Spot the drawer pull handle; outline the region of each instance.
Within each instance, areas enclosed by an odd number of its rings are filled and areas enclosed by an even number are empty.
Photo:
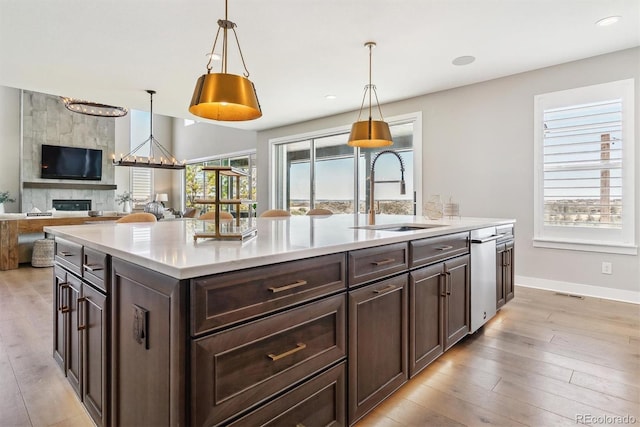
[[[272,353],[271,353],[267,355],[272,361],[276,361],[288,356],[289,356],[302,350],[306,348],[306,344],[302,343],[297,343],[296,347],[283,353],[276,355]]]
[[[379,261],[375,261],[370,264],[377,266],[388,264],[395,262],[395,259],[393,258],[390,258]]]
[[[86,301],[87,301],[87,297],[81,297],[77,299],[76,318],[77,330],[80,331],[87,329],[86,320],[86,307],[82,311],[82,315],[80,314],[81,312],[81,308]],[[83,319],[85,324],[80,324],[80,320],[81,316]]]
[[[436,249],[440,251],[443,251],[453,249],[453,246],[449,245],[444,245],[442,246],[441,246],[437,248]]]
[[[377,289],[372,292],[375,294],[381,294],[386,293],[396,288],[396,286],[394,285],[389,285],[381,289]]]
[[[91,272],[103,270],[103,266],[102,266],[99,264],[84,264],[83,266],[85,270]]]
[[[60,251],[60,254],[65,257],[74,256],[75,254],[73,252],[65,251]]]
[[[299,280],[294,283],[287,285],[279,287],[272,287],[268,288],[272,293],[276,293],[284,291],[306,285],[307,281],[303,280]]]

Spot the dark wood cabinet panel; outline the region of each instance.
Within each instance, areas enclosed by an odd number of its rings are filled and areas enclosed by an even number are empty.
[[[331,255],[300,260],[200,278],[191,280],[191,306],[193,310],[191,333],[197,335],[226,325],[255,317],[326,295],[344,290],[346,285],[345,272],[345,255],[340,253]]]
[[[443,314],[445,291],[445,276],[443,272],[443,264],[439,263],[432,266],[422,268],[411,272],[410,277],[409,338],[409,376],[413,377],[444,352]]]
[[[67,342],[66,334],[68,329],[68,307],[67,276],[68,272],[58,265],[55,264],[53,278],[53,306],[52,310],[53,314],[53,357],[55,361],[64,372],[66,372]]]
[[[79,303],[82,293],[82,283],[80,279],[69,273],[67,277],[66,299],[69,310],[68,315],[67,329],[65,333],[68,349],[65,366],[65,373],[69,382],[76,393],[81,397],[82,395],[81,382],[82,374],[81,370],[82,358],[81,334],[78,328],[80,321]]]
[[[505,303],[509,301],[514,298],[514,259],[515,251],[514,242],[512,241],[507,243],[506,244],[506,261],[506,265],[504,271],[503,281],[504,285]]]
[[[82,323],[79,327],[82,333],[83,357],[82,387],[83,393],[83,402],[88,412],[98,427],[107,426],[106,402],[107,398],[108,336],[108,300],[106,295],[86,284],[83,288],[83,296],[79,306],[81,314],[80,318]]]
[[[185,316],[186,296],[186,282],[183,287],[178,280],[116,258],[112,258],[112,324],[112,353],[111,421],[114,426],[164,426],[185,424],[185,404],[186,384],[185,377],[186,337],[187,325]]]
[[[348,254],[348,272],[349,286],[354,286],[402,272],[408,270],[408,247],[406,242],[381,246],[351,251]]]
[[[238,427],[250,427],[259,426],[270,427],[293,426],[330,426],[337,427],[346,426],[346,374],[345,363],[343,362],[277,398],[255,411],[233,422],[229,426]]]
[[[82,275],[82,251],[83,249],[82,245],[63,239],[57,237],[55,240],[55,252],[54,259],[59,265],[81,277]]]
[[[83,248],[83,256],[82,265],[83,279],[87,281],[99,289],[106,293],[109,293],[108,287],[109,283],[107,279],[109,269],[108,260],[108,256],[104,253],[88,248]]]
[[[323,300],[195,340],[192,345],[192,423],[198,426],[216,425],[256,405],[262,401],[345,357],[346,353],[345,294],[340,294]]]
[[[445,320],[444,324],[445,334],[445,351],[469,333],[470,323],[470,283],[469,256],[466,255],[449,260],[444,263],[445,285]]]
[[[407,273],[349,292],[349,347],[348,364],[349,368],[348,403],[350,424],[355,422],[381,402],[407,380],[407,354],[408,346],[407,313],[408,296],[407,291],[408,275]]]
[[[497,243],[496,250],[496,309],[500,308],[514,297],[514,229],[513,225],[497,227],[497,231],[501,236]]]
[[[469,232],[463,232],[454,234],[411,241],[410,244],[410,268],[432,264],[446,259],[469,253],[470,247]]]

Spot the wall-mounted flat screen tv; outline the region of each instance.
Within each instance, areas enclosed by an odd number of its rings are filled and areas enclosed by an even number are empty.
[[[41,178],[46,179],[66,179],[89,180],[100,180],[102,169],[102,150],[76,147],[71,147],[47,145],[42,145]]]

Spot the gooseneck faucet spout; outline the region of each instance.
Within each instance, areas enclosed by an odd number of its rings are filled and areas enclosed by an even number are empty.
[[[369,210],[369,225],[375,225],[375,183],[391,183],[400,182],[400,194],[402,195],[406,194],[406,187],[404,177],[405,168],[403,160],[399,153],[393,150],[383,150],[376,154],[373,159],[371,165],[370,173]],[[378,158],[382,155],[387,153],[396,156],[400,163],[401,179],[399,180],[393,180],[375,181],[375,165]]]

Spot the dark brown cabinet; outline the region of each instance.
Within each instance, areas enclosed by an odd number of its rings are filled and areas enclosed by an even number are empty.
[[[185,425],[186,356],[187,326],[185,306],[187,284],[159,273],[112,257],[112,272],[111,291],[112,301],[111,404],[111,424],[115,426],[170,426]]]
[[[378,282],[349,292],[349,351],[348,362],[349,374],[348,397],[349,419],[351,425],[380,403],[408,379],[407,361],[408,339],[407,325],[408,283],[408,274],[404,273],[395,277]]]
[[[470,287],[469,276],[469,256],[465,255],[415,270],[410,273],[409,342],[409,376],[413,377],[444,352],[469,333],[470,318],[469,291]]]
[[[499,309],[514,297],[514,242],[513,225],[496,228],[498,232],[502,237],[497,241],[496,248],[496,308]]]
[[[94,288],[57,264],[54,271],[54,358],[64,371],[69,382],[83,402],[89,414],[98,426],[107,426],[107,402],[108,310],[108,300],[107,295]]]

